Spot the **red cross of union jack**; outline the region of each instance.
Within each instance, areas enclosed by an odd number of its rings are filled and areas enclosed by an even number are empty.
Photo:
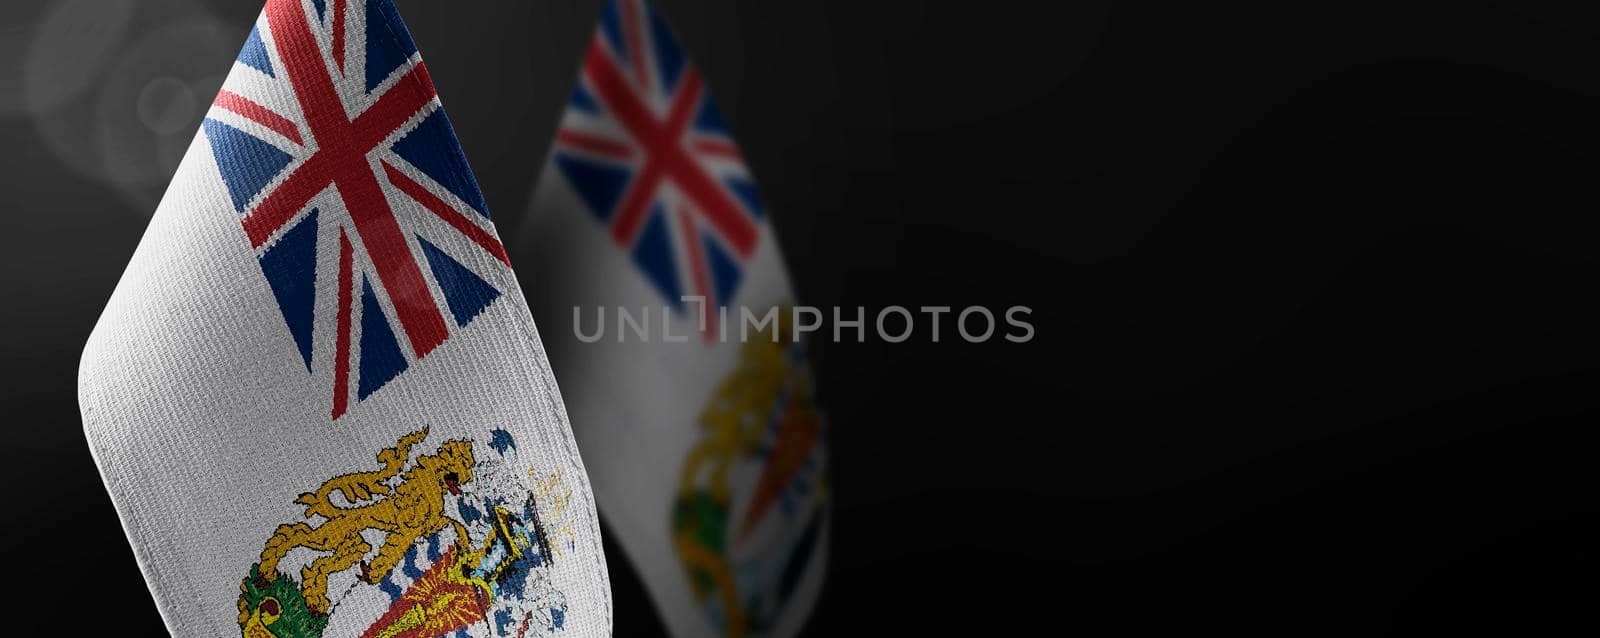
[[[308,372],[332,376],[332,418],[337,419],[348,410],[354,374],[356,400],[361,401],[446,341],[453,329],[463,328],[501,294],[479,272],[510,267],[478,188],[415,46],[390,0],[270,0],[203,125],[221,175]],[[331,363],[313,355],[331,351]]]
[[[728,304],[737,290],[744,266],[757,249],[763,210],[750,175],[697,70],[690,64],[663,19],[642,0],[609,0],[585,56],[580,79],[557,134],[554,162],[577,194],[607,228],[613,241],[631,256],[644,275],[669,303],[681,307],[682,295],[703,296],[711,306]]]

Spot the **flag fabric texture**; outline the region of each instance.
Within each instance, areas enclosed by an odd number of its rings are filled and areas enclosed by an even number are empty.
[[[80,401],[88,441],[161,614],[176,636],[421,638],[561,635],[609,635],[610,595],[591,490],[538,334],[480,192],[422,61],[391,0],[268,0],[85,348],[80,368]]]
[[[788,338],[793,295],[779,250],[753,179],[698,70],[691,64],[660,13],[640,0],[609,0],[603,9],[517,246],[519,259],[553,275],[527,294],[548,335],[550,350],[609,532],[619,539],[674,636],[788,636],[798,632],[813,606],[825,575],[829,504],[824,422],[816,406],[804,349]],[[758,321],[743,321],[747,309]]]

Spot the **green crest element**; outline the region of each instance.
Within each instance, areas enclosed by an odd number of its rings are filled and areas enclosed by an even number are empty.
[[[328,623],[328,616],[313,613],[308,607],[298,584],[294,579],[281,574],[269,581],[261,577],[259,564],[255,564],[241,584],[239,624],[243,635],[249,638],[263,638],[268,635],[277,638],[320,638]]]

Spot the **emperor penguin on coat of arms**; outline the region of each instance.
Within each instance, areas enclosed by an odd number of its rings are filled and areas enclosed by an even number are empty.
[[[259,559],[240,584],[238,624],[243,638],[318,638],[334,623],[363,630],[359,638],[433,638],[441,636],[533,636],[561,630],[567,607],[563,594],[553,586],[548,571],[561,552],[575,541],[566,520],[569,492],[558,474],[532,477],[531,490],[511,466],[516,443],[505,429],[491,430],[486,449],[476,449],[473,440],[445,440],[430,451],[420,448],[430,432],[427,427],[401,436],[394,446],[377,452],[375,469],[337,475],[296,499],[307,520],[280,525],[266,542]],[[339,619],[340,605],[353,598],[374,603],[383,610],[375,619]],[[298,580],[282,568],[298,558]],[[353,582],[330,593],[330,579]],[[364,604],[368,617],[375,605]]]
[[[687,454],[682,468],[672,523],[673,545],[689,579],[693,594],[723,636],[734,638],[766,634],[778,621],[779,615],[794,596],[825,535],[828,489],[824,449],[825,422],[816,406],[812,380],[802,344],[791,336],[790,309],[780,307],[776,328],[766,328],[742,345],[738,366],[720,382],[698,420],[702,438]]]

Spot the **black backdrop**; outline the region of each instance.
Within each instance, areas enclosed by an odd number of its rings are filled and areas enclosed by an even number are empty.
[[[1045,631],[1130,635],[1198,628],[1271,635],[1401,635],[1469,628],[1533,633],[1593,618],[1596,522],[1592,436],[1597,369],[1594,202],[1600,127],[1600,14],[1579,4],[1481,2],[1188,4],[827,2],[765,3],[662,1],[728,115],[765,193],[802,299],[814,305],[1031,305],[1039,335],[1033,343],[816,343],[821,390],[834,427],[834,557],[811,635]],[[163,632],[82,439],[73,392],[77,354],[134,246],[173,165],[158,141],[191,137],[200,112],[127,76],[176,76],[208,99],[256,11],[255,2],[148,0],[120,30],[62,29],[61,15],[116,3],[10,1],[0,11],[0,200],[7,211],[0,241],[6,508],[2,536],[7,634],[157,636]],[[482,3],[400,0],[506,236],[513,236],[597,6],[596,2]],[[619,636],[654,635],[658,622],[616,547],[611,548]],[[137,44],[180,22],[225,51],[213,60],[188,39],[155,49]]]

